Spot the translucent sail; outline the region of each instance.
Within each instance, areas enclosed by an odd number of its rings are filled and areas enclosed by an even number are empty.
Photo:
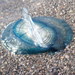
[[[35,29],[35,24],[33,22],[31,17],[28,13],[28,12],[26,8],[23,8],[23,17],[24,21],[28,23],[28,28],[27,26],[28,32],[33,39],[33,40],[36,46],[37,45],[42,46],[42,47],[46,47],[46,46],[43,41],[37,29],[36,27]],[[35,40],[34,41],[34,39],[35,39]]]

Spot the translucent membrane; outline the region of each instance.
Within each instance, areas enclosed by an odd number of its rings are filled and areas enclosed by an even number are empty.
[[[23,8],[22,14],[23,12],[23,18],[18,20],[14,22],[12,22],[9,24],[8,24],[7,28],[3,31],[2,36],[2,37],[1,41],[3,46],[8,50],[16,54],[34,54],[46,52],[53,52],[53,53],[57,51],[64,50],[65,47],[71,42],[73,34],[72,30],[68,24],[63,20],[52,17],[37,17],[31,18],[31,17],[28,12],[26,8]]]

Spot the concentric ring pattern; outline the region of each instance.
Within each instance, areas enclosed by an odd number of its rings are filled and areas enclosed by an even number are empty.
[[[33,19],[32,17],[33,24],[34,22],[33,28],[32,26],[28,26],[30,25],[29,22],[25,22],[24,19],[20,19],[8,25],[7,27],[2,34],[2,42],[3,46],[9,50],[10,51],[16,54],[34,54],[46,52],[54,52],[62,50],[71,42],[73,35],[72,29],[70,27],[64,20],[59,19],[52,17],[34,17]]]

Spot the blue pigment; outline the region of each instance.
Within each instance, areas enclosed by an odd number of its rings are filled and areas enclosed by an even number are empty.
[[[72,40],[73,34],[72,30],[68,24],[63,20],[52,17],[47,17],[43,16],[41,17],[37,17],[31,18],[26,9],[23,9],[23,18],[9,24],[2,34],[2,43],[5,48],[10,51],[16,54],[35,54],[47,52],[53,52],[53,53],[57,51],[64,50],[65,47],[69,44],[70,44],[71,40]]]

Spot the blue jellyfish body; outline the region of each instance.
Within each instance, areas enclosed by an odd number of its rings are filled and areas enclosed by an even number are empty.
[[[35,17],[31,19],[31,17],[29,16],[27,11],[25,10],[24,18],[22,19],[20,19],[16,21],[9,24],[2,34],[2,42],[3,46],[9,50],[10,51],[16,54],[34,54],[47,52],[51,52],[55,53],[54,52],[62,50],[71,42],[73,34],[72,30],[68,24],[63,20],[52,17]]]

